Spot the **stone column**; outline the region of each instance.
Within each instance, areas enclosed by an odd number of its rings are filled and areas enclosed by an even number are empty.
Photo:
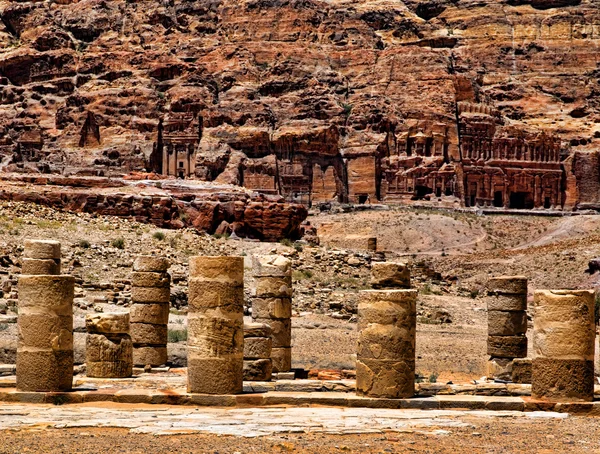
[[[188,392],[212,394],[234,394],[243,392],[243,312],[244,292],[243,288],[244,266],[243,257],[191,257],[189,265],[188,332]]]
[[[359,330],[357,348],[356,386],[357,394],[371,397],[390,398],[402,398],[414,396],[415,378],[416,305],[417,290],[410,289],[410,277],[408,269],[404,264],[394,263],[373,263],[371,285],[379,290],[361,290],[358,308]]]
[[[73,314],[74,280],[73,276],[43,275],[21,275],[18,282],[19,304],[17,362],[16,366],[17,380],[17,389],[21,391],[35,391],[54,392],[71,390],[73,378]]]
[[[132,279],[132,305],[130,311],[130,333],[133,344],[133,364],[143,366],[159,366],[167,363],[167,328],[169,313],[170,291],[170,277],[167,271],[169,267],[169,261],[163,257],[145,256],[139,256],[134,260]]]
[[[594,291],[588,290],[539,290],[534,293],[534,318],[532,376],[532,397],[565,400],[573,400],[592,401],[594,392],[595,321],[594,317],[595,299]]]
[[[266,381],[271,380],[272,374],[272,362],[271,358],[272,348],[272,330],[269,325],[261,323],[244,324],[244,381]]]
[[[253,270],[256,282],[256,295],[252,302],[252,317],[255,322],[268,324],[272,329],[273,346],[271,355],[274,372],[286,372],[291,370],[291,336],[292,290],[291,261],[284,257],[276,255],[254,256],[253,263]]]
[[[517,358],[523,358],[527,356],[527,340],[526,336],[527,328],[527,278],[522,276],[502,276],[491,278],[487,283],[488,334],[487,351],[490,356],[487,366],[487,377],[510,380],[512,372],[513,360]]]
[[[60,275],[61,267],[61,246],[58,241],[46,240],[24,240],[24,249],[22,261],[22,274],[27,275]]]
[[[88,377],[105,378],[124,378],[132,376],[133,358],[133,347],[129,331],[129,313],[105,313],[103,314],[90,314],[86,316],[86,326],[88,333],[86,340],[86,373]]]

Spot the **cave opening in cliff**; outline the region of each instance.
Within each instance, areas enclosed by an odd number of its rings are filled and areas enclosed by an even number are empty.
[[[504,205],[503,196],[503,192],[501,191],[495,191],[494,194],[494,203],[493,201],[494,207],[503,207]]]
[[[427,195],[431,194],[433,192],[432,188],[425,186],[417,185],[415,189],[416,189],[415,199],[422,199]]]
[[[527,192],[513,192],[510,196],[510,203],[509,207],[513,209],[533,209],[534,205],[533,199],[531,194]]]

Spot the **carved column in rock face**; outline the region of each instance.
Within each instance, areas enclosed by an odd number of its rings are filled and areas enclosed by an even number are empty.
[[[511,379],[513,360],[517,358],[523,358],[527,356],[527,278],[522,276],[502,276],[490,278],[487,285],[488,337],[487,349],[489,357],[487,368],[487,376],[491,378],[506,379]]]
[[[27,275],[60,275],[61,269],[61,246],[58,241],[46,240],[25,240],[22,262],[22,274]]]
[[[17,378],[17,389],[23,391],[67,391],[72,388],[73,374],[73,314],[74,280],[73,276],[55,275],[21,275],[18,282],[19,304],[17,362],[16,368]]]
[[[243,257],[190,257],[189,271],[188,326],[188,392],[212,394],[234,394],[242,392],[243,382],[243,352],[244,348],[243,329],[243,311],[244,293],[243,288],[244,266]]]
[[[143,366],[159,366],[167,363],[167,328],[169,313],[170,291],[170,277],[167,271],[169,267],[169,261],[163,257],[145,256],[139,256],[134,260],[132,279],[132,305],[130,311],[130,333],[133,344],[133,364]]]
[[[291,368],[291,336],[292,290],[291,261],[284,257],[275,255],[253,257],[253,271],[256,283],[256,295],[252,303],[252,313],[253,321],[270,325],[273,331],[273,346],[271,355],[273,372],[288,372]]]
[[[595,310],[595,296],[592,290],[539,290],[534,293],[534,316],[532,378],[532,396],[538,398],[592,401],[594,392]]]
[[[103,314],[90,314],[86,316],[86,326],[88,333],[86,340],[86,373],[88,377],[105,378],[123,378],[132,376],[133,356],[133,347],[129,331],[129,313],[105,313]]]
[[[244,325],[244,380],[249,381],[267,381],[271,379],[272,375],[272,361],[271,357],[272,351],[272,330],[269,325],[262,323],[252,323]]]
[[[356,384],[357,394],[371,397],[392,398],[410,397],[414,395],[415,369],[416,313],[417,290],[410,289],[410,274],[405,264],[385,262],[386,263],[373,263],[371,283],[376,290],[361,291],[358,307],[358,330]]]

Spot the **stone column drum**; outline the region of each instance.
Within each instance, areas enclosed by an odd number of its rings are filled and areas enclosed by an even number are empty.
[[[594,316],[595,302],[595,293],[590,290],[539,290],[534,293],[534,318],[532,376],[532,396],[536,398],[544,398],[562,400],[593,401],[594,390],[595,320]]]
[[[22,269],[21,273],[25,275],[60,275],[61,269],[61,247],[60,242],[51,240],[25,240],[22,262]]]
[[[272,360],[273,372],[286,372],[291,370],[291,332],[292,296],[292,276],[291,261],[284,257],[276,255],[266,255],[253,257],[253,271],[256,282],[256,294],[252,302],[252,317],[254,322],[268,324],[272,329],[273,346],[271,356]]]
[[[17,389],[23,391],[55,392],[71,390],[73,379],[73,314],[74,280],[73,276],[53,275],[21,275],[18,281],[19,304],[16,379]]]
[[[244,324],[244,381],[267,381],[272,379],[272,361],[271,357],[272,349],[272,330],[269,325],[261,323]]]
[[[518,358],[523,358],[527,356],[527,288],[528,282],[526,277],[520,276],[502,276],[491,278],[487,283],[488,334],[487,351],[490,356],[487,367],[487,377],[510,380],[512,371],[513,359]]]
[[[234,394],[243,392],[243,361],[244,341],[243,337],[244,263],[243,257],[200,257],[190,257],[189,268],[188,326],[188,392],[211,394]]]
[[[103,314],[87,314],[86,319],[86,326],[88,333],[86,340],[86,373],[88,377],[105,378],[124,378],[132,376],[133,360],[133,347],[129,331],[129,313],[105,313]]]
[[[160,366],[167,362],[168,326],[170,294],[170,277],[167,271],[169,267],[169,261],[163,257],[145,256],[139,256],[134,260],[132,278],[132,305],[130,311],[130,333],[133,344],[133,364],[143,366]]]

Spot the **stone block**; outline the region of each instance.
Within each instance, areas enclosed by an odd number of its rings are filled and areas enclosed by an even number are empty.
[[[410,271],[405,263],[383,262],[372,263],[371,272],[371,286],[376,289],[391,288],[402,288],[406,289],[410,288]]]
[[[392,398],[396,399],[410,397],[414,396],[415,382],[415,365],[414,361],[382,360],[365,360],[357,360],[356,383],[357,394],[371,397],[386,398]]]
[[[256,322],[263,323],[268,323],[272,329],[272,333],[273,347],[289,347],[291,344],[291,319],[255,319]]]
[[[377,251],[377,238],[375,237],[370,237],[368,238],[367,239],[367,250],[372,251]]]
[[[20,313],[18,319],[18,344],[19,348],[24,347],[52,350],[60,350],[73,351],[73,316],[61,316],[50,313],[31,313],[31,308],[27,308]]]
[[[588,360],[543,358],[534,358],[532,361],[532,397],[553,400],[592,401],[594,392],[594,361]]]
[[[271,277],[256,278],[256,288],[255,293],[257,298],[292,298],[292,285],[291,278]]]
[[[134,303],[166,303],[170,302],[170,287],[132,287],[131,293],[131,298]]]
[[[167,325],[140,323],[130,323],[130,332],[132,340],[135,344],[142,344],[163,345],[167,345]]]
[[[196,277],[201,277],[212,280],[224,282],[236,286],[243,286],[244,278],[244,261],[243,257],[213,256],[197,256],[189,258],[189,275],[191,278]]]
[[[253,273],[255,277],[290,277],[291,279],[292,271],[291,260],[279,255],[266,255],[262,256],[253,256]]]
[[[215,394],[234,394],[241,393],[243,389],[243,357],[242,353],[225,357],[205,357],[201,351],[197,352],[195,347],[188,347],[188,392],[194,393]]]
[[[189,280],[188,305],[189,312],[203,311],[212,308],[220,308],[220,310],[230,312],[239,312],[243,311],[244,298],[243,287],[231,285],[224,282],[213,281],[208,279],[191,277]]]
[[[496,276],[498,277],[493,277],[488,280],[487,287],[488,294],[503,294],[507,295],[514,294],[527,295],[527,278],[524,276]]]
[[[169,315],[169,303],[133,303],[130,308],[130,323],[137,323],[162,324],[166,325],[168,323]]]
[[[406,360],[415,362],[415,347],[416,325],[401,326],[376,324],[370,324],[359,332],[357,347],[357,359],[382,360]]]
[[[513,383],[522,384],[531,384],[532,380],[532,360],[529,358],[516,358],[513,360],[512,373],[511,379]]]
[[[291,370],[292,358],[292,351],[291,347],[273,347],[272,350],[271,355],[273,370],[273,372],[287,372]]]
[[[243,380],[248,381],[267,381],[271,380],[272,374],[272,360],[269,358],[267,359],[244,360],[243,365]]]
[[[20,349],[17,354],[17,389],[21,391],[49,392],[52,391],[68,391],[72,389],[73,375],[73,351],[60,350],[58,351],[45,351],[36,349],[28,350]]]
[[[244,359],[270,359],[272,350],[273,342],[270,337],[244,337]]]
[[[72,309],[74,294],[74,278],[71,276],[59,275],[61,276],[39,275],[21,275],[18,280],[19,308],[32,307],[39,311],[49,310],[58,315],[72,315]]]
[[[491,295],[486,298],[488,311],[527,311],[527,294],[517,295],[504,295],[498,294],[496,295]]]
[[[512,374],[513,362],[513,358],[490,358],[487,363],[486,376],[490,379],[511,380]]]
[[[268,323],[245,323],[243,326],[244,333],[244,337],[266,337],[270,338],[272,334],[272,330]]]
[[[86,374],[88,377],[101,378],[126,378],[132,376],[132,361],[125,362],[121,361],[119,362],[86,362]]]
[[[23,257],[31,259],[40,259],[44,260],[49,259],[56,259],[60,260],[61,256],[61,246],[60,242],[52,240],[24,240],[24,246]]]
[[[521,358],[527,356],[527,338],[524,336],[488,336],[487,347],[488,356],[500,358]]]
[[[406,326],[416,324],[416,310],[417,290],[367,290],[359,292],[358,312],[359,324],[359,329],[366,325],[371,323],[386,324],[393,320],[394,324]]]
[[[188,313],[188,346],[193,346],[197,352],[207,357],[214,356],[219,357],[223,355],[243,353],[243,319],[241,312],[230,317],[222,316],[207,316],[196,313]]]
[[[88,333],[111,334],[125,334],[129,333],[130,313],[110,313],[88,314],[86,316],[86,328]]]
[[[146,256],[137,256],[134,261],[133,266],[133,270],[137,272],[166,272],[170,265],[169,261],[166,258],[162,257],[149,256],[145,255]]]
[[[166,346],[142,346],[134,345],[133,354],[133,364],[141,366],[151,365],[152,366],[160,366],[166,364],[168,359]]]
[[[488,311],[488,335],[495,336],[525,335],[527,331],[527,314],[523,311]]]
[[[132,351],[133,353],[133,346],[132,341],[129,335],[117,335],[108,337],[101,334],[88,334],[86,341],[86,364],[93,363],[127,363],[132,364],[133,360]]]
[[[252,299],[252,316],[256,319],[289,319],[292,314],[292,303],[290,298],[259,298],[257,297]]]
[[[21,273],[24,275],[60,275],[61,269],[61,264],[59,259],[36,259],[22,258],[22,266]]]
[[[170,287],[171,279],[169,274],[165,272],[139,272],[135,271],[132,272],[131,285],[134,287]]]

